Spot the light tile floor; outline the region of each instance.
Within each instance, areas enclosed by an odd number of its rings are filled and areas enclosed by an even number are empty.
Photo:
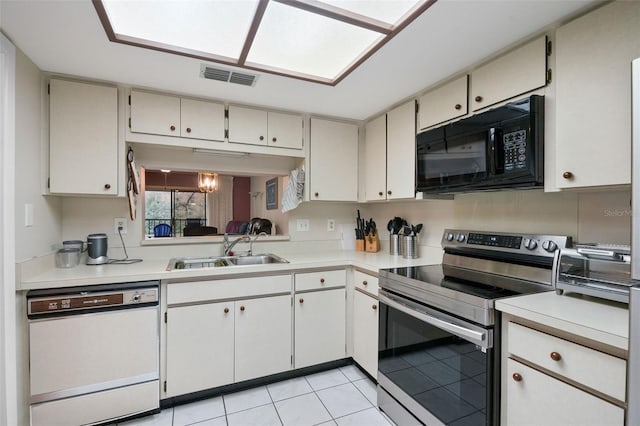
[[[356,367],[352,365],[336,369],[283,381],[184,405],[162,410],[159,414],[121,423],[117,426],[237,426],[270,425],[299,426],[311,425],[388,426],[393,424],[377,408],[377,397],[375,384]]]

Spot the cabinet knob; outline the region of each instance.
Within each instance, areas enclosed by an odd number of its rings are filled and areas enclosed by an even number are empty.
[[[562,174],[563,178],[568,179],[572,179],[574,176],[572,172],[567,171]]]
[[[476,96],[475,99],[476,102],[481,102],[483,99],[483,97],[481,96]]]
[[[321,278],[320,281],[321,284],[324,284],[325,283],[325,279],[323,278]]]
[[[317,197],[319,197],[319,193],[317,192],[315,192],[314,196]]]
[[[462,108],[461,104],[457,104],[453,107],[457,110],[460,110]]]
[[[302,298],[300,298],[299,301],[300,304],[304,303],[304,299]]]
[[[387,190],[387,195],[392,195],[392,191],[390,189],[388,192]]]
[[[275,142],[273,143],[277,142],[277,138],[275,137],[273,137],[272,140],[272,142]]]
[[[244,311],[245,309],[245,307],[244,306],[240,306],[240,311]]]
[[[186,128],[186,132],[189,133],[191,133],[191,128],[187,127],[189,128]]]
[[[264,136],[260,136],[259,139],[261,141],[265,140],[264,139]]]
[[[372,305],[372,309],[375,310],[377,310],[377,305],[373,304],[375,305]]]
[[[521,374],[517,373],[513,373],[512,377],[514,381],[518,382],[522,381],[522,377]]]
[[[108,190],[111,188],[111,185],[107,183],[107,184],[104,185],[104,187],[107,191]]]
[[[173,125],[171,125],[170,128],[171,131],[175,131],[176,127]]]
[[[559,361],[563,358],[561,356],[557,351],[556,353],[555,351],[550,353],[550,358],[555,361]]]
[[[368,283],[367,281],[363,281],[362,283],[365,287],[366,285],[367,287]]]
[[[379,196],[383,196],[383,192],[379,192]]]
[[[224,313],[227,314],[229,312],[229,308],[225,307],[224,309]]]

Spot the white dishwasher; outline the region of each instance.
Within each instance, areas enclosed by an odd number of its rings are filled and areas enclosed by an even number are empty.
[[[158,410],[160,390],[159,381],[159,281],[140,282],[45,290],[33,290],[27,293],[29,328],[30,388],[30,413],[32,426],[69,426],[101,423],[152,411]]]

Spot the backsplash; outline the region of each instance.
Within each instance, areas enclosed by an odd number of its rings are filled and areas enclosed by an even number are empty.
[[[424,227],[419,238],[420,254],[431,259],[438,254],[443,230],[449,227],[466,229],[547,234],[567,234],[579,241],[598,241],[628,245],[630,237],[630,190],[587,192],[571,192],[545,193],[540,190],[517,190],[456,195],[455,200],[430,200],[364,204],[352,203],[306,202],[283,216],[289,228],[289,241],[269,243],[268,249],[287,251],[300,249],[315,250],[341,249],[343,238],[349,246],[355,224],[356,210],[360,209],[362,217],[374,219],[378,224],[382,250],[388,251],[387,221],[395,216],[401,216],[412,224],[423,223]],[[85,239],[88,233],[104,232],[108,234],[110,247],[121,247],[119,237],[113,233],[113,217],[126,217],[127,200],[117,199],[69,198],[63,200],[63,239]],[[124,235],[125,243],[135,253],[147,254],[172,252],[176,255],[190,250],[183,246],[172,246],[163,250],[140,246],[142,220],[138,217],[135,222],[129,222],[128,233]],[[268,217],[268,213],[276,211],[264,209],[264,198],[255,202],[256,216]],[[297,231],[297,219],[309,219],[309,231]],[[327,231],[327,219],[335,220],[335,231]],[[265,182],[260,181],[256,184],[261,188]]]

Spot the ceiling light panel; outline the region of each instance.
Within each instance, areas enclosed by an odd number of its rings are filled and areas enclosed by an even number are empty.
[[[322,2],[330,5],[336,7],[393,25],[397,24],[403,18],[417,8],[421,4],[426,0],[333,0],[322,0]]]
[[[103,0],[103,4],[115,33],[129,38],[152,41],[153,43],[212,54],[219,56],[236,59],[239,57],[258,5],[258,0],[197,0],[179,1],[175,0],[143,1]]]
[[[266,66],[267,68],[283,70],[299,74],[315,76],[330,80],[335,78],[367,50],[384,37],[379,33],[275,2],[270,2],[268,5],[247,58],[247,64],[253,66]]]

